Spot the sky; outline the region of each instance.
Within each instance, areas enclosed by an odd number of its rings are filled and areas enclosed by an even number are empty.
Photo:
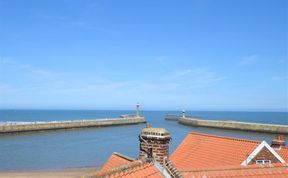
[[[288,2],[284,0],[187,0],[180,1],[172,0],[53,0],[46,1],[31,0],[0,0],[0,108],[5,109],[133,109],[138,101],[144,110],[177,110],[266,111],[288,111]]]

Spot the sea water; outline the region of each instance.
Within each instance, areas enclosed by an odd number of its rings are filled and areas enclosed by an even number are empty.
[[[0,135],[0,171],[13,170],[57,169],[77,167],[100,166],[106,161],[113,152],[118,152],[136,158],[139,152],[139,143],[138,136],[141,130],[147,125],[143,124],[136,125],[116,126],[111,127],[89,128],[36,132]],[[269,144],[277,135],[273,134],[239,131],[217,129],[185,126],[173,121],[168,121],[164,120],[165,114],[175,114],[179,116],[180,112],[174,111],[142,111],[141,113],[153,127],[164,127],[169,131],[172,137],[172,141],[170,147],[171,154],[189,132],[196,132],[257,140],[261,141],[266,140]],[[12,121],[23,122],[46,121],[75,120],[105,118],[114,118],[120,115],[133,113],[136,111],[117,111],[77,110],[0,110],[0,122]],[[283,124],[288,125],[288,112],[226,112],[190,111],[186,114],[201,117],[207,119],[234,120],[239,121],[278,124]]]

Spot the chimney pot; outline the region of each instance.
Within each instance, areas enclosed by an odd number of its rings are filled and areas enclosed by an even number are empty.
[[[278,135],[277,139],[285,142],[285,136],[283,135]]]
[[[166,156],[166,159],[169,155],[169,144],[171,140],[171,137],[169,133],[166,129],[162,128],[157,128],[147,127],[142,130],[142,131],[139,136],[140,146],[140,150],[138,159],[143,160],[151,161],[151,159],[158,162],[161,166],[165,163],[163,161]]]
[[[280,150],[278,149],[281,149],[281,146],[285,146],[285,139],[284,135],[278,135],[277,138],[272,141],[271,146],[272,148]]]

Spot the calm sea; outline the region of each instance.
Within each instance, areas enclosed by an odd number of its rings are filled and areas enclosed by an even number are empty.
[[[145,124],[111,127],[49,131],[32,133],[0,135],[0,171],[8,170],[53,169],[93,166],[101,166],[109,157],[112,152],[118,152],[133,157],[137,157],[139,149],[138,135],[145,126]],[[163,127],[167,129],[172,136],[172,143],[170,149],[171,154],[189,132],[198,132],[235,137],[252,139],[270,142],[277,135],[260,133],[239,131],[224,130],[205,128],[197,128],[181,125],[173,121],[165,121],[164,117],[166,113],[173,114],[180,114],[180,112],[172,111],[143,111],[142,114],[153,127]],[[135,113],[132,111],[115,111],[75,110],[0,110],[0,122],[9,121],[43,121],[66,120],[105,118],[116,117],[123,114]],[[187,113],[189,115],[197,116],[209,119],[234,120],[252,122],[280,124],[288,124],[288,112],[214,112],[192,111]]]

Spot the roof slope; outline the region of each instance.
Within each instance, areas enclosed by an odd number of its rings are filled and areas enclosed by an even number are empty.
[[[102,169],[103,170],[105,171],[111,168],[118,167],[118,166],[132,162],[134,159],[128,157],[124,155],[120,154],[116,152],[113,152],[109,158],[103,166]]]
[[[149,177],[158,178],[164,178],[164,177],[154,165],[153,163],[145,163],[137,167],[124,171],[119,172],[114,174],[108,177],[112,178],[116,178],[120,177],[125,178],[145,178]]]
[[[192,132],[190,132],[170,157],[176,168],[180,171],[205,170],[213,168],[234,165],[240,165],[247,157],[261,142],[235,138],[226,137],[210,135]]]
[[[105,170],[103,169],[100,171],[99,171],[92,175],[86,176],[83,177],[88,178],[108,178],[106,177],[113,178],[123,177],[126,178],[144,178],[149,177],[162,178],[164,177],[161,173],[155,166],[153,162],[151,163],[149,163],[143,162],[139,160],[136,160],[129,163],[120,165],[117,167],[110,168]]]
[[[280,150],[275,150],[282,158],[287,164],[288,162],[288,147],[284,146],[282,146]]]
[[[261,143],[260,141],[249,140],[229,137],[219,136],[204,134],[200,133],[190,132],[182,142],[173,153],[170,158],[170,159],[178,170],[181,172],[185,171],[202,170],[209,170],[221,168],[228,166],[234,165],[239,166]],[[274,150],[281,156],[285,162],[288,162],[288,147],[282,146],[280,150]]]
[[[284,164],[279,163],[277,164],[263,165],[259,165],[239,166],[233,166],[227,167],[223,169],[208,171],[197,171],[183,174],[184,178],[192,178],[190,177],[197,178],[201,178],[205,177],[210,178],[231,178],[229,177],[238,178],[247,178],[245,177],[254,178],[260,178],[258,177],[265,178],[269,178],[273,177],[282,178],[287,178],[288,172],[288,164],[284,163]]]

